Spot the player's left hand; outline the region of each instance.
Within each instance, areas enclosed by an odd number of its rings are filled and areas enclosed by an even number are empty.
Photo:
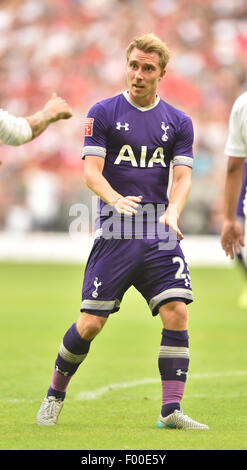
[[[240,246],[244,247],[244,234],[242,225],[236,220],[234,221],[226,221],[224,222],[221,234],[221,245],[227,256],[229,255],[231,259],[234,259],[234,252],[239,255],[240,251]]]
[[[178,226],[178,219],[177,212],[174,208],[170,208],[170,206],[169,205],[166,211],[159,219],[159,223],[169,226],[172,231],[177,235],[180,240],[182,240],[185,238],[184,237]]]

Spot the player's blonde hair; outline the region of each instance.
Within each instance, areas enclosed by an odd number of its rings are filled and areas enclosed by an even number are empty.
[[[170,58],[170,53],[169,49],[165,43],[153,33],[149,33],[134,39],[129,45],[126,51],[127,61],[128,63],[131,52],[134,48],[138,48],[138,49],[148,53],[152,52],[156,52],[159,56],[160,60],[159,59],[160,69],[164,70]]]

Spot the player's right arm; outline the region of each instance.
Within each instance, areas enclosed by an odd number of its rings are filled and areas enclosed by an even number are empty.
[[[54,92],[51,97],[47,102],[42,110],[38,111],[34,114],[25,118],[29,124],[32,130],[32,136],[31,140],[38,136],[52,123],[57,121],[61,119],[69,119],[72,115],[72,110],[66,101],[62,98],[57,96]]]
[[[221,245],[227,256],[229,255],[232,260],[234,257],[234,250],[238,255],[240,251],[240,246],[244,246],[244,237],[242,225],[237,221],[237,209],[242,183],[245,158],[228,157],[228,162],[226,176],[224,198],[224,220],[221,235]]]
[[[129,196],[125,197],[115,191],[103,175],[104,161],[102,157],[90,155],[85,156],[84,173],[85,181],[87,186],[106,203],[114,206],[118,213],[132,216],[131,215],[135,214],[138,207],[138,203],[140,203],[142,199],[142,196]]]
[[[229,131],[224,153],[228,156],[228,160],[226,174],[224,194],[224,216],[223,225],[221,233],[221,245],[227,256],[229,255],[232,260],[234,257],[234,252],[239,255],[241,246],[244,246],[244,237],[243,228],[237,220],[237,208],[242,185],[244,169],[244,165],[247,154],[246,142],[244,137],[247,120],[247,110],[246,93],[237,98],[232,108],[229,121]]]
[[[56,93],[53,93],[51,97],[45,105],[44,108],[30,116],[26,117],[16,117],[11,115],[6,111],[0,110],[0,143],[15,146],[21,145],[30,141],[41,134],[51,123],[61,119],[69,119],[72,115],[72,111],[70,107],[64,99],[57,97]]]
[[[142,196],[124,196],[115,190],[103,175],[104,164],[107,157],[108,136],[109,126],[113,125],[106,112],[105,107],[100,103],[98,103],[91,108],[85,121],[84,130],[84,145],[82,155],[85,163],[84,168],[84,173],[86,185],[107,204],[114,206],[118,213],[131,216],[136,213],[137,208],[142,199]]]

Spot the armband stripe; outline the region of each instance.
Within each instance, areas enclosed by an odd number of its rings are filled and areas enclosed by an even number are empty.
[[[98,146],[84,146],[83,148],[82,155],[82,159],[87,155],[92,155],[99,156],[105,158],[106,154],[106,149],[102,147]]]
[[[192,168],[193,166],[193,158],[191,157],[186,156],[182,156],[178,155],[180,156],[175,156],[172,161],[173,165],[174,166],[179,165],[183,165],[188,166]]]

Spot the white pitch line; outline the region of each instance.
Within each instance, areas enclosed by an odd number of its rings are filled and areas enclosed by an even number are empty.
[[[189,376],[192,378],[208,378],[221,377],[238,376],[247,375],[247,371],[226,371],[224,372],[217,372],[197,374],[196,373]]]
[[[148,379],[143,379],[136,381],[111,384],[104,386],[92,391],[84,391],[79,393],[75,398],[75,400],[93,400],[98,398],[108,391],[126,388],[136,387],[142,385],[151,384],[156,383],[161,381],[157,379],[147,378]]]
[[[83,391],[76,395],[75,400],[94,400],[100,397],[104,394],[112,390],[115,390],[128,388],[135,387],[148,384],[160,383],[160,379],[145,378],[147,379],[142,379],[137,381],[109,384],[110,385],[100,387],[97,389],[89,391]],[[189,378],[196,379],[203,379],[221,377],[236,376],[247,375],[247,371],[229,371],[227,372],[204,373],[200,374],[191,374]]]
[[[148,378],[135,381],[118,383],[106,385],[94,390],[88,391],[83,391],[75,396],[74,400],[94,400],[100,397],[106,393],[113,390],[133,388],[139,386],[143,385],[161,383],[159,378]],[[190,374],[189,379],[207,379],[221,377],[239,376],[243,376],[247,375],[247,370],[242,371],[237,371],[217,372],[197,374]],[[40,399],[10,398],[5,399],[0,397],[0,403],[31,403],[40,402]],[[232,394],[232,398],[239,395]],[[206,396],[207,395],[201,395]]]

